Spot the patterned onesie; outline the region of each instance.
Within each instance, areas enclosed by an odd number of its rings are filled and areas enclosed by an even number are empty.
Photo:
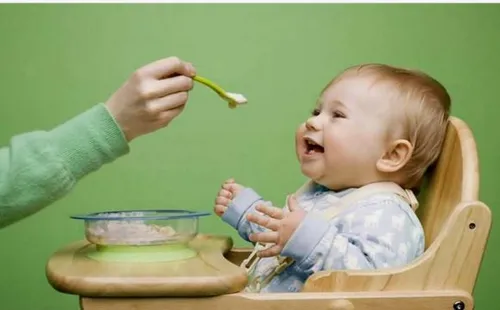
[[[409,204],[398,195],[384,193],[374,194],[353,203],[329,220],[315,211],[328,209],[334,202],[355,189],[334,192],[320,185],[313,184],[297,198],[300,207],[308,213],[283,249],[281,255],[293,259],[294,263],[272,279],[268,284],[261,288],[259,292],[295,292],[300,291],[304,283],[310,275],[320,270],[371,269],[380,269],[406,265],[421,255],[424,250],[424,233],[420,222]],[[222,219],[237,230],[240,236],[248,242],[250,233],[266,231],[267,229],[250,222],[245,217],[250,212],[256,212],[255,207],[259,204],[273,205],[269,202],[263,200],[252,188],[245,188],[233,199]],[[271,272],[277,264],[276,258],[262,258],[250,276],[263,278]],[[246,291],[253,291],[248,286]]]

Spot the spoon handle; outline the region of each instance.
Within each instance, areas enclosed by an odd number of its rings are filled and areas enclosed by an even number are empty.
[[[207,86],[216,92],[219,96],[226,97],[226,91],[220,87],[220,86],[209,80],[203,77],[196,75],[198,76],[193,77],[193,81],[194,80],[198,82]]]

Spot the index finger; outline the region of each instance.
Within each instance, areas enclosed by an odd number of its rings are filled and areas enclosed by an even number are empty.
[[[265,205],[264,204],[260,204],[256,206],[256,210],[262,213],[267,215],[272,218],[279,220],[283,219],[284,215],[283,214],[283,210],[279,208],[274,207]]]
[[[247,220],[251,222],[256,224],[274,231],[277,231],[279,228],[279,222],[276,220],[272,218],[254,213],[249,213],[247,216]]]
[[[176,74],[180,74],[185,75],[191,77],[195,75],[195,71],[193,66],[188,63],[183,61],[176,57],[169,57],[162,59],[158,60],[144,66],[140,70],[144,74],[151,77],[160,79]]]

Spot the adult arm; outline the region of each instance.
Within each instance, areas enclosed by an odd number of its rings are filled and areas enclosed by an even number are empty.
[[[123,155],[129,152],[128,143],[120,129],[104,105],[99,104],[53,129],[49,131],[35,131],[14,136],[10,140],[9,145],[0,149],[0,228],[7,226],[38,211],[66,195],[81,178]]]

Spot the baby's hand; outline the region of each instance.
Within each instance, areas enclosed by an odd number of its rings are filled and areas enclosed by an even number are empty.
[[[250,241],[262,243],[274,243],[274,245],[258,252],[257,255],[260,257],[269,257],[279,255],[295,231],[306,215],[306,213],[303,209],[299,207],[297,202],[294,196],[288,198],[288,205],[290,212],[286,213],[282,209],[264,205],[257,205],[256,210],[264,214],[251,213],[246,217],[249,221],[269,229],[270,231],[255,233],[249,236]]]
[[[222,184],[221,189],[218,194],[215,200],[215,204],[214,211],[218,216],[222,216],[225,212],[231,200],[244,188],[242,185],[235,183],[233,179],[229,179]]]
[[[183,110],[188,98],[188,93],[194,84],[192,78],[195,74],[195,70],[191,64],[182,61],[174,56],[166,59],[159,60],[139,68],[106,102],[106,106],[109,112],[113,116],[123,132],[128,142],[137,137],[155,131],[168,125]]]

